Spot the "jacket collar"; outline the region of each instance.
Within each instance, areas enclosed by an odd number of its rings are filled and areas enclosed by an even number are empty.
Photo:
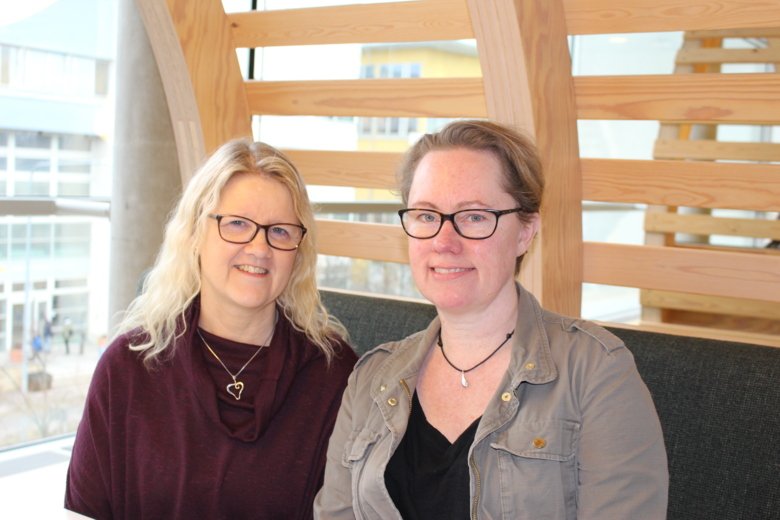
[[[544,312],[537,299],[517,282],[516,287],[518,298],[518,315],[515,332],[511,341],[512,357],[506,375],[498,389],[503,392],[509,387],[514,390],[522,383],[541,384],[555,380],[558,374],[550,349],[549,339],[544,326]],[[390,352],[389,356],[378,370],[377,375],[382,381],[372,387],[372,394],[383,385],[393,385],[404,379],[409,388],[413,392],[422,362],[434,343],[440,327],[440,320],[436,316],[426,329],[398,342],[381,345],[373,350]]]

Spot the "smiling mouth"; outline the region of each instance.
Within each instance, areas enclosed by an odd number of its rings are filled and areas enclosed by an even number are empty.
[[[239,265],[235,267],[239,270],[252,274],[268,274],[269,270],[261,267],[246,265]]]
[[[440,274],[450,274],[469,271],[472,269],[468,268],[439,268],[435,267],[433,268],[432,268],[435,273]]]

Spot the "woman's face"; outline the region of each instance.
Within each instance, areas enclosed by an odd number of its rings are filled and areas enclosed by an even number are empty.
[[[483,240],[466,239],[456,233],[450,221],[445,222],[437,235],[429,239],[408,239],[410,263],[415,280],[420,292],[439,309],[457,313],[485,311],[492,304],[515,298],[514,275],[516,257],[525,253],[538,227],[538,219],[535,215],[531,223],[524,224],[515,213],[499,217],[497,229],[491,237]],[[502,210],[516,208],[518,203],[500,186],[502,177],[499,161],[491,152],[459,148],[429,152],[422,158],[415,172],[408,199],[408,207],[431,209],[447,214],[466,209],[493,209]]]
[[[238,244],[226,242],[219,236],[217,220],[209,219],[203,246],[200,253],[201,279],[201,312],[206,316],[214,316],[232,313],[235,318],[246,317],[252,319],[265,312],[271,312],[276,300],[286,287],[291,277],[297,251],[284,251],[271,248],[266,241],[265,232],[261,229],[250,243]],[[279,223],[300,223],[294,212],[291,194],[283,184],[264,175],[241,173],[233,176],[224,187],[217,207],[212,213],[242,216],[264,225]]]

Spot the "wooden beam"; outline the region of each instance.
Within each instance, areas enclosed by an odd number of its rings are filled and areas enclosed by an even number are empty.
[[[634,0],[630,2],[616,2],[612,0],[563,0],[566,13],[566,22],[570,34],[600,34],[677,31],[755,28],[780,26],[780,3],[774,0]]]
[[[764,142],[732,142],[713,140],[699,140],[657,139],[654,146],[653,156],[657,159],[682,159],[707,161],[726,160],[768,162],[780,162],[780,143]]]
[[[276,115],[370,116],[421,117],[483,117],[487,116],[481,78],[414,78],[407,79],[329,80],[291,81],[249,81],[246,85],[250,110],[253,114]]]
[[[542,208],[541,232],[525,258],[520,276],[521,283],[537,296],[544,307],[560,313],[576,316],[580,314],[582,281],[581,260],[581,185],[575,103],[564,11],[560,0],[467,0],[477,42],[484,81],[488,116],[492,119],[522,129],[536,140],[545,174],[545,192]]]
[[[682,50],[678,53],[675,61],[679,64],[723,64],[746,63],[756,63],[760,64],[769,63],[776,63],[780,62],[780,49],[776,48],[753,48],[749,49],[719,48],[700,48],[696,49]]]
[[[780,320],[780,304],[757,300],[726,297],[708,296],[668,291],[646,290],[641,293],[641,304],[645,306],[728,315],[742,316],[774,320]]]
[[[692,337],[706,338],[726,341],[730,341],[776,347],[780,347],[780,337],[776,335],[702,327],[664,323],[648,322],[643,322],[638,324],[608,323],[600,322],[602,326],[618,328],[630,330],[637,330]]]
[[[727,74],[702,73],[700,74],[620,76],[582,76],[574,78],[577,103],[577,115],[581,119],[628,120],[659,120],[667,122],[681,122],[767,124],[776,124],[780,119],[780,74],[764,73]]]
[[[232,28],[234,42],[237,47],[258,47],[363,43],[388,43],[418,41],[437,41],[467,39],[473,37],[470,21],[463,1],[424,0],[426,1],[386,3],[371,5],[353,5],[249,12],[229,14],[228,18]]]
[[[669,213],[648,213],[645,217],[645,232],[682,233],[696,235],[716,235],[771,239],[780,240],[780,220],[753,219],[716,217],[708,215]]]
[[[198,164],[219,146],[231,138],[252,136],[249,113],[242,77],[232,41],[225,36],[230,34],[230,29],[220,0],[199,0],[197,9],[187,0],[166,0],[167,14],[163,9],[162,0],[137,0],[160,68],[167,99],[170,107],[184,184],[188,180]],[[186,65],[182,66],[182,56]]]
[[[686,31],[683,37],[687,40],[700,39],[708,39],[712,38],[716,39],[735,38],[780,38],[780,27],[770,27],[755,27],[736,29],[719,29],[696,31]]]
[[[408,263],[407,239],[400,225],[376,224],[319,219],[316,222],[317,249],[319,254],[402,263]]]
[[[394,189],[396,185],[395,172],[403,154],[396,152],[329,151],[299,150],[283,150],[303,175],[306,184],[316,185],[386,189]]]
[[[780,165],[648,160],[583,159],[581,163],[583,170],[583,199],[592,201],[657,205],[728,209],[741,209],[761,211],[780,211]]]
[[[626,245],[584,242],[584,282],[612,285],[694,293],[698,294],[752,299],[780,303],[780,255],[755,255],[743,253],[701,251],[692,249]]]

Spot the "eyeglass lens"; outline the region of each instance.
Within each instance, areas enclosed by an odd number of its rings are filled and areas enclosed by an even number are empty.
[[[265,231],[266,239],[271,247],[286,250],[291,250],[297,248],[303,238],[305,232],[303,228],[292,224],[272,224],[264,226],[247,219],[241,217],[226,215],[221,215],[218,221],[220,236],[227,241],[235,243],[247,243],[254,239],[261,228]]]
[[[424,210],[412,209],[403,213],[402,223],[406,233],[415,238],[431,238],[440,232],[444,220],[451,220],[457,233],[465,238],[478,239],[487,238],[493,234],[497,225],[498,216],[492,212],[481,210],[464,210],[448,215],[431,210]]]

